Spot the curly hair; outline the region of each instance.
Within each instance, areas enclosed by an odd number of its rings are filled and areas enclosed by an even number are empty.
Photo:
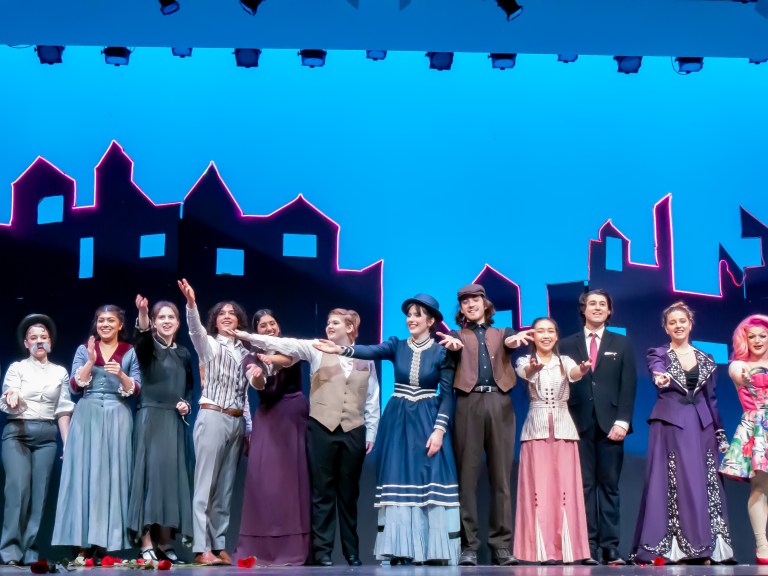
[[[215,305],[209,310],[206,329],[209,335],[217,335],[218,333],[216,322],[218,316],[226,305],[231,305],[238,322],[236,329],[246,331],[249,329],[247,316],[244,308],[236,302],[232,301],[221,301]]]

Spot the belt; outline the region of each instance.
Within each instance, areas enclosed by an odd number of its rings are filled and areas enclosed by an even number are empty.
[[[487,393],[496,392],[500,391],[499,387],[495,386],[475,386],[471,391],[471,392],[480,393]]]
[[[199,404],[200,409],[212,410],[218,412],[226,414],[233,417],[242,417],[243,413],[243,410],[239,409],[223,408],[217,405],[213,404]]]

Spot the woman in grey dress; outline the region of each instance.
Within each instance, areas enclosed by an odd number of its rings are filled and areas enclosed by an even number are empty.
[[[160,301],[153,306],[150,323],[149,302],[139,294],[136,298],[138,314],[135,348],[141,371],[142,392],[134,422],[134,463],[129,505],[128,528],[134,538],[141,537],[141,556],[146,562],[165,558],[176,564],[184,563],[176,555],[172,541],[177,533],[181,534],[183,543],[191,544],[192,527],[191,510],[191,471],[185,417],[190,411],[189,398],[193,385],[191,354],[186,347],[177,345],[176,338],[180,323],[178,308],[172,302]]]
[[[63,464],[52,544],[76,546],[80,549],[76,562],[82,563],[91,555],[97,564],[105,552],[131,548],[127,526],[129,493],[133,463],[132,435],[133,419],[128,399],[139,393],[140,377],[139,366],[134,349],[127,341],[124,325],[124,311],[115,305],[105,305],[96,310],[88,343],[78,348],[72,366],[70,384],[73,393],[83,395],[74,410]]]

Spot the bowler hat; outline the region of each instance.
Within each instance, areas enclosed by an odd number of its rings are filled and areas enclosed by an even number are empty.
[[[56,341],[56,327],[53,321],[49,316],[42,314],[31,314],[22,319],[17,330],[17,335],[20,346],[25,350],[24,342],[28,329],[35,324],[42,324],[47,330],[51,341]]]
[[[458,299],[460,302],[462,298],[470,296],[481,296],[484,298],[486,297],[486,293],[484,287],[479,284],[470,284],[462,287],[458,292]]]
[[[404,314],[407,314],[409,308],[412,304],[416,304],[422,306],[429,311],[430,315],[434,318],[436,322],[442,322],[443,316],[439,309],[439,303],[435,298],[427,294],[418,294],[413,297],[405,300],[402,305],[401,308]]]

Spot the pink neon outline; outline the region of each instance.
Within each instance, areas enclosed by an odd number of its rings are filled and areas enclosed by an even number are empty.
[[[379,276],[380,298],[379,306],[380,316],[379,342],[383,338],[384,322],[384,289],[383,285],[384,273],[384,260],[380,259],[359,270],[342,268],[339,265],[340,243],[340,236],[341,226],[306,199],[300,192],[295,199],[266,215],[247,215],[242,210],[234,195],[224,181],[214,161],[211,161],[208,166],[190,189],[183,199],[182,203],[186,202],[187,198],[194,192],[200,182],[211,169],[221,185],[229,196],[240,217],[245,220],[260,220],[272,218],[293,205],[300,202],[306,205],[328,222],[336,229],[336,255],[334,265],[336,272],[345,272],[357,274],[361,274],[380,264],[381,268]]]
[[[737,282],[731,272],[726,260],[722,259],[718,260],[718,274],[719,294],[708,294],[699,292],[682,290],[676,287],[675,272],[675,256],[672,211],[671,207],[672,199],[672,193],[668,193],[654,204],[653,210],[654,228],[654,244],[655,264],[648,264],[632,262],[631,257],[631,240],[626,236],[608,219],[600,228],[598,232],[598,240],[589,239],[588,268],[588,277],[591,282],[591,256],[594,243],[603,243],[603,231],[609,224],[617,234],[627,242],[627,252],[626,265],[630,266],[650,268],[660,268],[659,259],[659,247],[658,236],[659,228],[657,211],[665,201],[669,225],[669,239],[670,269],[669,274],[672,291],[679,294],[687,294],[711,298],[723,298],[723,263],[735,287],[743,286],[746,276],[746,268],[742,283]]]
[[[521,328],[526,326],[523,323],[521,293],[520,285],[518,284],[492,266],[486,263],[480,273],[475,278],[472,283],[477,283],[477,282],[486,270],[490,270],[500,276],[504,280],[517,288],[517,299],[518,301],[517,306],[518,320],[521,326]]]
[[[27,167],[17,179],[12,182],[11,205],[11,215],[8,223],[0,223],[0,227],[7,228],[12,228],[13,224],[15,202],[15,198],[17,191],[17,185],[23,178],[41,162],[48,166],[72,182],[73,198],[76,199],[77,195],[77,184],[74,178],[71,177],[42,156],[37,156],[35,160]]]

